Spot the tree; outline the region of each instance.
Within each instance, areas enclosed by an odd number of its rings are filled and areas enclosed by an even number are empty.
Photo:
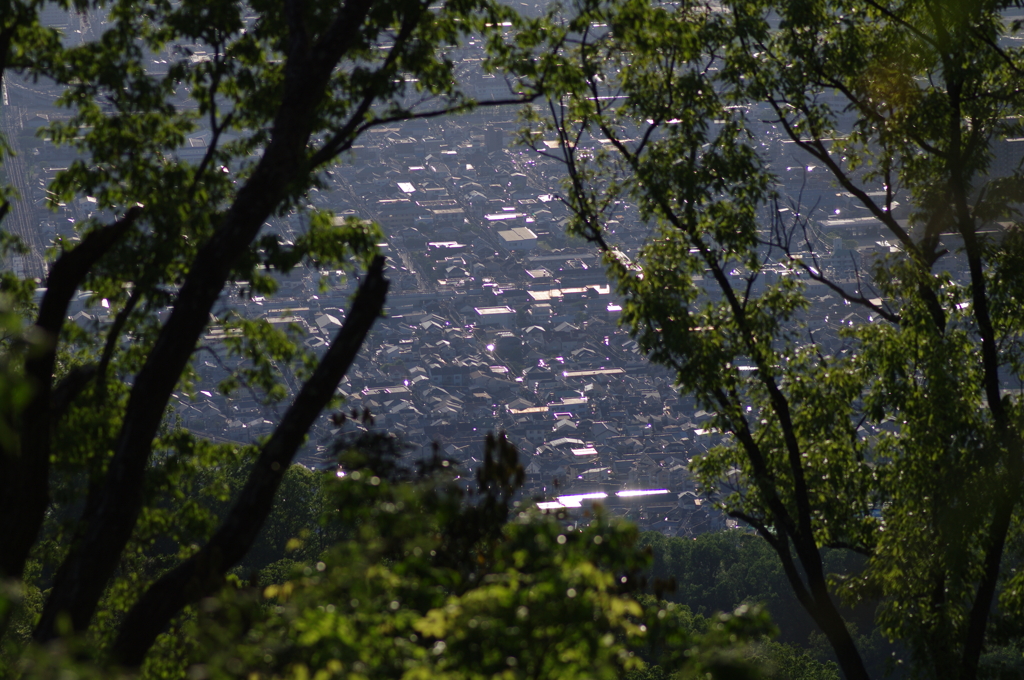
[[[139,665],[156,636],[182,608],[217,590],[257,537],[288,467],[313,422],[327,405],[385,301],[384,258],[375,255],[376,228],[354,219],[340,223],[303,200],[325,170],[373,125],[455,112],[472,105],[459,91],[444,49],[472,30],[487,34],[501,11],[482,3],[354,0],[336,3],[276,2],[75,2],[60,5],[108,20],[96,39],[65,48],[57,31],[41,26],[42,0],[10,0],[0,10],[0,77],[50,78],[65,87],[60,102],[72,112],[70,120],[49,126],[53,142],[72,145],[83,154],[49,186],[54,202],[90,195],[100,216],[79,223],[80,243],[61,241],[43,284],[45,291],[24,334],[9,336],[3,365],[19,382],[4,389],[0,455],[0,579],[17,584],[45,550],[58,562],[33,638],[43,643],[63,632],[88,631],[117,574],[131,574],[137,546],[153,539],[147,524],[181,493],[175,486],[201,467],[234,463],[236,447],[213,446],[175,428],[168,411],[174,390],[194,390],[193,361],[211,327],[223,330],[226,348],[249,360],[224,386],[250,385],[268,403],[286,398],[281,373],[290,368],[301,382],[272,433],[256,447],[251,471],[217,530],[184,541],[176,564],[140,576],[116,617],[105,611],[103,626],[114,624],[111,657],[130,666]],[[342,328],[320,360],[301,351],[294,337],[217,304],[229,292],[272,294],[275,275],[303,264],[366,270]],[[69,301],[77,291],[90,291],[111,308],[111,323],[90,335],[65,322]],[[293,244],[265,227],[269,219],[296,210],[309,225]],[[185,160],[176,152],[201,124],[210,133],[206,153],[197,163]],[[27,308],[36,282],[3,273],[4,294]],[[18,213],[19,200],[9,190],[0,195],[0,216]],[[166,72],[151,73],[146,66],[156,52],[171,55]],[[50,498],[67,493],[69,503],[52,506]],[[41,531],[59,525],[64,534]]]
[[[1006,634],[1004,623],[1021,618],[1019,555],[1022,469],[1020,377],[1021,230],[1016,220],[1022,177],[1019,164],[996,173],[993,158],[1013,152],[1020,122],[1022,53],[1014,46],[1022,23],[1003,19],[1008,2],[830,0],[667,3],[574,2],[571,14],[552,14],[543,48],[526,45],[502,52],[510,70],[549,83],[547,106],[531,108],[523,141],[565,163],[568,173],[564,200],[574,215],[571,230],[599,247],[624,302],[623,321],[650,359],[675,369],[679,388],[696,395],[726,440],[697,462],[697,471],[730,515],[752,527],[775,549],[796,596],[828,639],[846,678],[867,678],[864,663],[834,599],[883,598],[877,620],[886,634],[906,644],[918,673],[931,678],[977,678],[982,651]],[[829,270],[816,230],[828,231],[794,187],[788,203],[781,186],[792,157],[803,171],[806,195],[812,190],[806,173],[827,173],[831,193],[844,192],[894,247],[844,278]],[[635,204],[651,233],[639,249],[621,245],[604,228],[605,217],[624,201]],[[867,557],[866,569],[831,583],[820,555],[825,546],[852,550]],[[826,343],[819,318],[843,309],[844,327]],[[837,299],[835,311],[815,309],[810,285]],[[773,125],[785,142],[773,157],[767,142]],[[555,152],[540,142],[556,138]]]
[[[748,532],[727,531],[704,534],[695,538],[670,538],[654,532],[641,534],[640,545],[651,546],[653,561],[646,573],[654,583],[669,584],[664,597],[704,614],[717,611],[732,611],[744,604],[761,605],[781,628],[776,644],[766,644],[761,651],[775,660],[762,665],[784,672],[799,668],[805,652],[820,660],[831,658],[831,649],[790,588],[780,560],[767,542]],[[878,600],[873,598],[859,601],[855,607],[842,607],[840,611],[851,630],[869,675],[878,678],[886,676],[892,661],[902,650],[887,642],[873,622]],[[836,574],[856,573],[865,560],[862,555],[841,549],[825,549],[822,554],[825,572]],[[786,660],[790,654],[794,657],[793,665]]]
[[[197,608],[197,613],[164,633],[142,669],[143,677],[300,677],[358,674],[365,677],[646,677],[663,677],[678,670],[690,677],[760,678],[747,658],[753,642],[772,629],[764,613],[751,607],[709,619],[693,616],[688,609],[636,595],[649,554],[636,546],[636,528],[599,515],[586,530],[567,529],[564,515],[540,514],[514,500],[524,472],[515,450],[504,438],[488,436],[474,489],[468,494],[456,465],[437,457],[410,468],[400,460],[401,447],[395,438],[373,435],[342,443],[345,477],[324,476],[329,522],[341,539],[313,561],[294,563],[291,571],[264,585],[233,580]],[[138,677],[90,660],[78,639],[64,645],[30,649],[19,662],[20,677]]]
[[[802,650],[774,642],[765,642],[759,648],[757,654],[757,661],[772,670],[770,677],[784,678],[788,680],[809,680],[813,678],[823,680],[838,680],[839,676],[837,667],[832,663],[823,664],[816,662],[810,654]]]

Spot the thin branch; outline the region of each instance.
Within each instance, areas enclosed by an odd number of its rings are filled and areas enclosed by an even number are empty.
[[[845,549],[867,557],[873,557],[875,553],[874,551],[863,546],[852,544],[842,541],[833,541],[827,543],[822,546],[823,548],[838,549]]]
[[[109,329],[101,358],[97,368],[97,397],[100,402],[105,401],[106,397],[107,375],[110,362],[117,347],[121,332],[141,297],[141,292],[137,286],[131,293],[123,308],[119,311]]]
[[[212,46],[214,51],[213,66],[211,73],[211,82],[208,89],[209,105],[209,122],[212,133],[211,141],[200,163],[197,167],[188,194],[192,196],[198,187],[207,168],[212,161],[218,147],[220,138],[225,129],[233,122],[235,112],[229,112],[223,119],[218,122],[217,94],[222,76],[221,69],[223,62],[224,56],[220,43]]]
[[[865,0],[866,4],[875,9],[897,24],[902,27],[937,51],[941,51],[941,47],[938,41],[934,37],[930,36],[896,14],[886,6],[874,0]]]
[[[899,239],[907,251],[919,255],[918,248],[909,235],[888,212],[878,205],[859,185],[855,184],[835,161],[824,145],[823,141],[816,137],[809,140],[804,138],[793,128],[792,123],[784,114],[782,105],[772,97],[767,97],[768,102],[779,116],[779,120],[790,139],[801,149],[805,151],[825,165],[844,189],[852,194]]]
[[[1012,57],[994,41],[981,30],[975,30],[976,36],[998,55],[998,57],[1003,60],[1018,77],[1024,76],[1024,68],[1015,63]]]
[[[901,324],[901,316],[884,308],[862,295],[855,295],[850,293],[817,270],[802,262],[799,258],[791,257],[790,261],[798,266],[813,280],[821,283],[850,303],[864,306],[887,321],[896,325]]]

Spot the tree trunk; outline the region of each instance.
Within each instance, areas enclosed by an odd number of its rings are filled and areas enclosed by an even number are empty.
[[[255,239],[267,218],[304,185],[308,172],[307,147],[316,119],[316,112],[325,95],[334,68],[347,51],[361,44],[360,30],[373,0],[348,0],[318,43],[311,45],[297,32],[288,49],[282,98],[265,152],[211,239],[200,249],[178,294],[175,305],[143,367],[134,380],[122,426],[107,473],[94,498],[89,498],[73,548],[58,570],[34,636],[37,642],[45,642],[57,636],[56,622],[60,615],[68,615],[73,631],[85,630],[130,538],[143,505],[142,487],[155,437],[163,421],[167,403],[209,321],[210,312],[238,260]]]
[[[127,666],[139,666],[157,636],[183,607],[215,592],[222,586],[225,574],[242,559],[253,543],[270,511],[278,487],[297,450],[316,418],[326,406],[355,357],[372,325],[383,309],[388,283],[383,276],[384,257],[378,256],[367,273],[344,324],[311,378],[306,382],[270,439],[264,446],[237,501],[214,536],[201,550],[154,583],[129,612],[120,629],[111,651],[114,661]]]

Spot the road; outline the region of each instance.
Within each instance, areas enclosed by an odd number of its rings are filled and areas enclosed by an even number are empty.
[[[29,187],[25,164],[19,148],[19,136],[22,112],[20,108],[9,103],[8,90],[4,88],[2,104],[0,108],[0,118],[2,118],[2,132],[15,155],[4,157],[2,167],[8,183],[16,190],[18,198],[14,200],[12,209],[3,221],[2,228],[20,237],[31,251],[27,256],[13,255],[5,258],[4,266],[23,276],[37,277],[41,280],[45,275],[43,255],[44,248],[29,202]]]
[[[19,236],[30,249],[30,254],[25,256],[15,255],[4,258],[3,265],[5,269],[12,270],[22,276],[34,277],[43,280],[47,274],[44,256],[46,247],[40,234],[34,210],[30,202],[30,189],[24,154],[20,148],[20,134],[26,109],[17,106],[15,102],[44,106],[52,105],[53,95],[26,83],[18,82],[8,82],[11,74],[5,74],[0,92],[0,130],[13,151],[13,156],[5,156],[0,162],[7,181],[16,191],[19,199],[14,201],[12,209],[0,225],[2,229]],[[78,25],[79,43],[95,36],[94,26],[97,22],[91,21],[88,14],[75,13],[71,18],[71,25]]]

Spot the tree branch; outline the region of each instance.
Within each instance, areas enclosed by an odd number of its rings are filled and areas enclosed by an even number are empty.
[[[88,504],[70,553],[55,574],[54,584],[33,637],[43,643],[57,636],[57,618],[66,612],[74,631],[85,630],[130,538],[142,508],[144,479],[156,433],[163,422],[166,405],[207,325],[212,308],[238,260],[258,234],[266,219],[295,191],[309,171],[306,150],[316,122],[316,111],[326,95],[332,72],[348,48],[361,44],[360,33],[373,0],[346,0],[323,39],[311,51],[296,43],[288,54],[281,102],[275,115],[267,148],[211,238],[200,248],[179,291],[176,302],[132,388],[107,472],[98,493]]]
[[[49,473],[52,381],[58,341],[70,300],[95,263],[128,231],[141,215],[142,207],[132,207],[119,221],[91,231],[77,247],[62,254],[54,264],[47,278],[47,288],[40,305],[33,331],[39,339],[39,346],[25,360],[25,374],[33,391],[32,398],[22,415],[18,450],[11,455],[0,449],[0,545],[5,546],[0,553],[0,577],[20,579],[29,552],[37,537],[49,499],[48,485]]]
[[[121,332],[141,297],[141,292],[137,286],[131,293],[123,308],[119,311],[107,333],[107,337],[97,369],[97,394],[100,401],[105,401],[106,397],[107,374],[110,362],[117,347]]]
[[[271,508],[275,494],[287,469],[312,424],[329,402],[356,355],[372,325],[383,309],[389,282],[383,276],[384,258],[378,255],[367,273],[344,324],[312,376],[304,385],[274,433],[264,446],[236,503],[216,533],[200,551],[161,578],[150,587],[125,618],[111,651],[114,661],[127,666],[138,667],[157,636],[183,607],[213,593],[222,586],[225,573],[242,559],[255,540]]]

